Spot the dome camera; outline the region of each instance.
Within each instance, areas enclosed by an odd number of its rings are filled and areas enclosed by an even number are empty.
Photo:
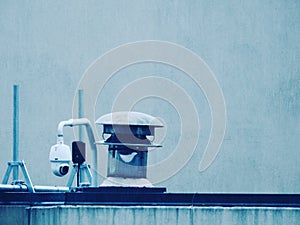
[[[64,176],[68,173],[70,165],[69,166],[71,159],[71,152],[69,146],[59,143],[61,144],[57,144],[51,147],[49,158],[51,165],[51,169],[54,174],[55,175],[60,177]]]

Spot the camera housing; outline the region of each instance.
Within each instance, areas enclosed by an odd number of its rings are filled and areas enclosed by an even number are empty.
[[[71,161],[72,157],[71,151],[68,145],[67,145],[60,143],[59,144],[53,145],[51,148],[49,158],[51,165],[51,169],[54,174],[55,175],[60,177],[64,176],[68,173],[70,165],[69,165]]]

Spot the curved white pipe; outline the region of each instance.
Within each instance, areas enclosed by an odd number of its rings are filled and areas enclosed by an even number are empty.
[[[58,126],[57,137],[57,142],[58,144],[62,144],[64,143],[63,132],[63,128],[66,126],[80,126],[82,125],[86,127],[86,129],[90,144],[90,147],[92,151],[92,165],[93,169],[92,174],[93,177],[92,182],[92,186],[96,187],[97,185],[98,187],[97,176],[97,170],[98,166],[97,159],[97,147],[96,147],[94,134],[92,128],[92,126],[90,122],[87,118],[81,118],[77,119],[70,119],[66,121],[61,121]]]

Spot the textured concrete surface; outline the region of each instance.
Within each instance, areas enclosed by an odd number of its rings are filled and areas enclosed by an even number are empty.
[[[151,207],[137,206],[133,207],[91,206],[40,206],[23,208],[15,207],[22,210],[14,210],[13,207],[0,206],[1,225],[18,224],[38,225],[43,224],[53,225],[62,224],[69,225],[98,224],[111,224],[121,225],[130,224],[134,225],[139,224],[167,224],[194,225],[198,224],[205,225],[223,225],[232,224],[255,225],[261,224],[268,225],[282,225],[284,224],[297,225],[300,219],[300,208],[283,208],[261,207],[209,207]]]
[[[28,212],[26,208],[29,206],[23,205],[1,205],[0,208],[0,215],[1,221],[0,223],[3,225],[12,225],[14,224],[27,225],[29,221],[28,218]]]
[[[127,42],[151,39],[170,41],[184,46],[198,54],[212,70],[219,82],[225,97],[227,114],[227,127],[220,153],[210,168],[202,173],[198,172],[198,165],[208,140],[211,126],[210,110],[204,95],[191,80],[180,71],[161,65],[136,65],[118,73],[110,80],[100,94],[96,106],[95,118],[110,112],[113,100],[120,90],[135,79],[150,75],[158,75],[178,83],[191,96],[198,111],[201,128],[197,149],[188,164],[174,176],[159,185],[168,187],[169,191],[194,192],[300,192],[300,159],[299,155],[300,117],[300,41],[300,2],[292,0],[284,1],[273,0],[269,1],[160,1],[156,0],[134,1],[0,1],[0,145],[0,176],[5,174],[6,164],[12,157],[12,84],[20,84],[20,158],[25,160],[34,185],[65,185],[68,178],[57,178],[51,174],[48,158],[49,149],[56,141],[56,129],[58,122],[72,117],[72,106],[77,85],[85,71],[94,60],[109,50]],[[172,105],[167,102],[149,98],[137,103],[133,109],[163,118],[167,126],[167,134],[161,150],[152,152],[149,157],[150,163],[154,164],[162,160],[172,153],[180,136],[180,117]],[[74,138],[71,129],[66,130],[66,142],[68,143]],[[105,158],[101,158],[100,170],[105,174]],[[105,152],[104,148],[98,151]]]

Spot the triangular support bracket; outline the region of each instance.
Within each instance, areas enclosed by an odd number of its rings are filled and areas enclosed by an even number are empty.
[[[24,177],[26,186],[27,186],[28,190],[28,191],[33,193],[35,192],[34,187],[31,180],[27,169],[24,161],[10,161],[12,162],[8,162],[8,167],[4,176],[3,181],[2,179],[2,184],[7,184],[10,176],[11,172],[16,172],[17,176],[16,177],[18,177],[18,171],[19,167],[20,167]],[[24,182],[15,178],[15,176],[14,177],[12,183],[13,185],[24,184]]]

